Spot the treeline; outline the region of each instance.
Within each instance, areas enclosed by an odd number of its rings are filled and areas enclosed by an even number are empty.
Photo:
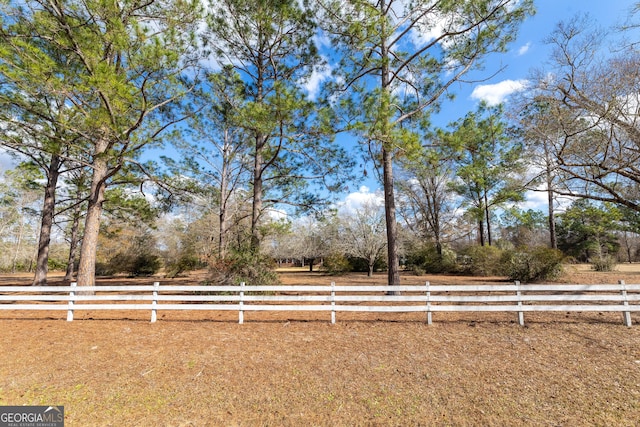
[[[470,0],[454,2],[354,1],[315,0],[311,2],[226,0],[207,3],[166,0],[144,1],[31,1],[0,4],[0,144],[16,155],[21,166],[3,176],[0,205],[2,269],[35,269],[34,284],[45,284],[49,266],[66,266],[68,280],[75,276],[80,286],[93,284],[97,273],[149,274],[163,267],[171,276],[189,268],[210,266],[214,281],[240,277],[269,281],[271,260],[292,256],[352,267],[359,262],[370,272],[384,265],[390,286],[398,284],[401,265],[444,270],[453,252],[456,265],[471,263],[492,249],[466,249],[467,245],[508,250],[514,266],[538,245],[561,250],[578,260],[606,260],[627,245],[627,260],[635,259],[639,194],[638,58],[632,22],[606,38],[584,17],[559,24],[547,40],[554,50],[547,65],[533,74],[525,91],[505,107],[483,104],[441,130],[433,127],[430,118],[447,98],[453,84],[482,69],[490,54],[505,52],[520,23],[533,12],[532,1]],[[334,199],[367,170],[380,178],[382,207],[369,206],[356,212],[332,214]],[[527,191],[543,191],[549,200],[544,233],[537,214],[516,209]],[[610,216],[612,227],[599,232],[577,225],[593,210]],[[559,196],[576,200],[562,216],[557,216]],[[350,134],[354,147],[335,142],[338,134]],[[173,154],[145,162],[147,151]],[[572,212],[581,210],[583,216],[570,226]],[[284,209],[290,220],[276,220]],[[629,237],[629,243],[621,243],[619,232]],[[609,48],[613,38],[622,50]],[[63,238],[67,256],[60,257]]]

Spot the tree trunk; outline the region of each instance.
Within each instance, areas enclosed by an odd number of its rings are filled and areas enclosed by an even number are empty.
[[[258,227],[259,222],[262,209],[263,183],[262,179],[264,164],[263,153],[262,151],[266,144],[268,136],[263,134],[261,131],[256,131],[255,140],[254,166],[253,173],[253,193],[252,208],[251,231],[251,239],[250,244],[251,250],[255,253],[259,252],[261,238]],[[257,91],[255,101],[258,105],[264,102],[264,95],[263,90],[265,70],[264,65],[264,57],[261,51],[257,58],[257,74],[256,85]]]
[[[485,246],[484,226],[484,220],[482,216],[478,219],[478,224],[479,240],[480,246]]]
[[[441,232],[439,211],[440,211],[439,203],[435,200],[433,200],[433,208],[431,211],[431,218],[433,218],[433,224],[432,229],[434,237],[436,247],[436,251],[438,256],[441,261],[442,257],[442,241]]]
[[[219,259],[226,257],[227,241],[227,210],[226,210],[229,192],[228,188],[228,182],[227,178],[228,172],[228,165],[227,161],[226,144],[225,147],[225,151],[223,154],[223,163],[220,180],[219,222],[218,254]]]
[[[93,173],[90,193],[85,221],[84,235],[82,241],[80,253],[80,261],[78,271],[77,281],[78,286],[95,286],[95,264],[100,223],[104,199],[104,194],[106,187],[106,180],[108,173],[108,165],[104,153],[106,150],[106,142],[101,142],[99,147],[95,148],[97,153],[94,157],[93,166]]]
[[[397,235],[396,208],[395,203],[393,179],[392,158],[391,154],[383,147],[383,181],[384,193],[387,242],[388,282],[388,286],[395,286],[400,284]]]
[[[20,226],[18,230],[18,234],[15,247],[14,254],[12,262],[11,272],[15,274],[17,266],[17,261],[19,254],[21,248],[24,230],[25,221],[24,220],[24,215],[21,215],[20,220]]]
[[[66,273],[64,279],[66,281],[72,281],[73,279],[75,265],[75,258],[76,256],[79,238],[79,230],[81,213],[80,210],[80,203],[74,209],[70,240],[68,261],[67,266]]]
[[[218,253],[218,257],[221,259],[227,256],[227,235],[226,237],[227,230],[227,220],[226,209],[221,207],[219,215],[219,219],[220,225],[219,224]]]
[[[548,165],[546,174],[547,176],[548,209],[548,216],[550,239],[550,245],[552,249],[557,249],[556,227],[555,223],[554,204],[552,176]]]
[[[373,262],[369,262],[368,269],[368,277],[372,277],[374,272],[375,262],[374,260]]]
[[[36,267],[33,283],[34,286],[43,286],[47,284],[48,263],[51,235],[51,231],[54,217],[56,188],[59,175],[61,162],[59,156],[52,154],[47,175],[47,181],[42,212]]]
[[[488,200],[486,191],[485,190],[484,196],[485,214],[486,218],[487,234],[487,240],[488,246],[492,246],[491,226],[490,221],[490,210],[488,204]]]
[[[625,246],[628,262],[628,263],[632,264],[632,248],[629,239],[628,233],[625,229],[623,232],[623,239]]]
[[[256,150],[254,159],[253,182],[253,198],[252,209],[251,232],[251,249],[255,252],[259,252],[261,238],[258,227],[262,208],[263,183],[262,179],[263,165],[263,160],[261,152],[266,142],[266,137],[260,134],[256,136]]]

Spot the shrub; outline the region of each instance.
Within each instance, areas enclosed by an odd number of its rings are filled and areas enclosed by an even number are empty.
[[[96,275],[107,276],[119,273],[125,273],[130,276],[149,276],[158,272],[161,267],[161,261],[158,255],[146,252],[135,254],[128,251],[118,253],[106,263],[96,263]]]
[[[333,253],[325,257],[323,265],[329,274],[342,274],[351,271],[351,265],[348,259],[343,254],[339,253]]]
[[[518,280],[524,282],[553,279],[559,276],[562,271],[562,264],[564,256],[562,252],[558,250],[545,247],[538,247],[534,248],[525,248],[520,250],[504,251],[500,264],[501,264],[502,273],[513,280]]]
[[[369,266],[367,261],[361,258],[353,257],[347,257],[349,265],[349,271],[356,272],[369,272]],[[374,262],[374,266],[373,270],[376,271],[386,270],[387,266],[386,258],[379,258]]]
[[[116,272],[113,268],[112,264],[110,263],[100,262],[96,262],[95,265],[95,275],[98,276],[111,276],[115,274],[116,274]]]
[[[156,274],[160,270],[161,266],[161,262],[159,256],[152,254],[148,253],[144,253],[137,256],[133,259],[128,272],[127,270],[126,272],[133,276],[150,276]]]
[[[65,271],[67,266],[67,261],[50,257],[48,260],[48,267],[50,271]]]
[[[364,259],[345,255],[341,253],[333,253],[324,258],[323,265],[329,274],[342,274],[348,272],[368,272],[369,270],[368,262]],[[386,270],[387,266],[386,259],[380,258],[374,262],[374,271]]]
[[[443,248],[441,256],[438,254],[436,246],[432,243],[427,243],[409,252],[407,256],[407,267],[418,275],[427,273],[431,274],[448,273],[457,271],[456,256],[455,252],[447,248]]]
[[[501,274],[499,262],[502,254],[501,250],[493,246],[471,246],[464,249],[461,253],[462,257],[465,261],[464,265],[459,266],[463,273],[478,276],[485,276]]]
[[[422,267],[413,265],[409,267],[412,272],[417,276],[421,276],[427,274],[425,270]]]
[[[242,281],[247,285],[272,285],[280,283],[279,279],[274,270],[275,264],[272,258],[249,250],[242,250],[238,251],[234,251],[224,258],[216,259],[209,267],[209,273],[208,282],[217,285],[239,285]]]
[[[613,271],[617,265],[616,261],[613,256],[605,255],[604,256],[600,256],[591,260],[591,265],[593,270],[601,272]]]
[[[166,276],[170,278],[174,278],[186,271],[189,271],[206,266],[195,256],[191,255],[182,255],[181,257],[166,264]]]

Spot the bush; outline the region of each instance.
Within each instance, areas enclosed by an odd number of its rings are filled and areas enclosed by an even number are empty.
[[[356,272],[369,272],[369,266],[367,261],[361,258],[353,257],[347,257],[349,265],[349,271]],[[379,258],[375,261],[373,271],[379,271],[386,270],[387,266],[386,258]]]
[[[339,253],[333,253],[325,257],[323,265],[329,274],[342,274],[351,271],[351,265],[349,261],[343,254]]]
[[[324,258],[323,265],[329,274],[341,274],[349,272],[368,272],[369,270],[368,262],[365,259],[348,256],[341,253],[333,253]],[[380,258],[374,262],[374,271],[386,270],[387,266],[386,259]]]
[[[541,280],[547,280],[557,278],[562,271],[562,264],[564,256],[562,252],[558,250],[545,247],[538,247],[534,248],[526,248],[516,251],[505,251],[502,256],[501,263],[502,273],[511,279],[526,282]]]
[[[114,269],[111,263],[97,262],[95,264],[95,275],[98,276],[111,276],[117,273]]]
[[[53,258],[50,257],[48,260],[48,269],[51,271],[65,271],[67,267],[67,261]]]
[[[590,260],[591,262],[592,269],[596,271],[603,272],[613,271],[617,264],[616,260],[612,256],[607,255],[601,256]]]
[[[166,264],[166,276],[170,278],[174,278],[186,271],[189,271],[204,267],[205,266],[196,256],[190,255],[182,255],[181,257]]]
[[[279,278],[274,270],[275,266],[274,260],[267,256],[247,250],[231,252],[227,257],[220,259],[216,259],[209,267],[209,273],[208,282],[215,285],[238,285],[243,282],[247,285],[273,285],[280,284]]]
[[[159,256],[154,254],[144,253],[135,257],[132,262],[130,266],[129,271],[125,271],[133,276],[150,276],[156,274],[160,270],[161,266],[161,262]]]
[[[447,248],[443,248],[442,255],[438,255],[436,246],[431,243],[427,243],[409,252],[407,256],[407,267],[417,275],[427,274],[451,273],[457,271],[456,256],[455,252]]]
[[[130,276],[150,276],[157,273],[161,267],[161,261],[159,256],[151,253],[141,253],[136,255],[129,252],[120,252],[110,259],[108,263],[96,263],[96,275],[103,276],[108,276],[120,273],[125,273]]]
[[[427,273],[422,267],[413,265],[408,268],[417,276],[421,276],[427,274]]]
[[[502,254],[501,250],[493,246],[471,246],[464,249],[461,253],[462,257],[465,261],[464,265],[459,266],[463,273],[476,276],[487,276],[501,274],[500,263],[500,259]]]

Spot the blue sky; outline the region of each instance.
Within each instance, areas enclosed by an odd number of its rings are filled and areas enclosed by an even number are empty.
[[[560,21],[569,19],[578,14],[587,13],[601,25],[606,28],[625,21],[635,1],[629,0],[539,0],[535,1],[537,13],[525,21],[520,28],[517,40],[510,47],[507,53],[494,56],[485,61],[486,67],[485,75],[489,75],[501,67],[505,67],[503,71],[489,80],[475,85],[471,84],[458,86],[458,101],[454,105],[468,105],[468,111],[473,109],[479,100],[483,98],[489,101],[502,101],[510,92],[506,90],[508,86],[504,82],[519,82],[527,79],[532,69],[538,67],[543,67],[549,56],[550,50],[549,46],[545,45],[544,40],[553,30]],[[451,109],[445,109],[443,116],[455,115]]]
[[[490,79],[480,83],[454,84],[451,89],[456,95],[455,101],[443,103],[440,114],[432,118],[435,126],[442,127],[462,117],[468,112],[473,111],[482,99],[490,103],[505,102],[508,95],[523,87],[534,68],[544,68],[544,63],[549,59],[550,49],[543,41],[549,35],[560,21],[568,20],[578,14],[587,13],[604,29],[624,22],[629,16],[629,11],[638,0],[535,0],[537,13],[525,21],[520,28],[517,39],[509,47],[507,52],[489,57],[485,61],[485,71],[473,73],[475,80],[482,80],[503,68],[501,72]],[[360,189],[346,196],[344,203],[349,205],[375,197],[375,192],[381,190],[380,185],[371,176],[362,182]],[[529,192],[526,201],[521,207],[525,209],[535,209],[546,210],[546,194]]]

